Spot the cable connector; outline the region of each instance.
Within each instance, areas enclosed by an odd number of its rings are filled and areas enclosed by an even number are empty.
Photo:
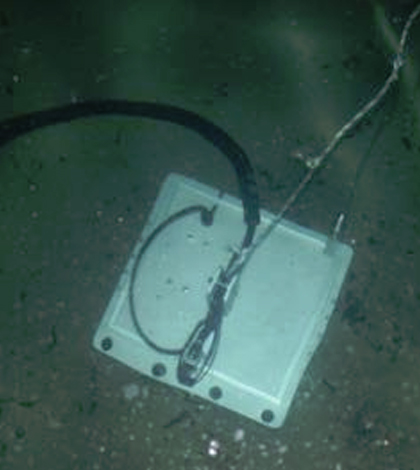
[[[403,55],[404,54],[399,53],[395,55],[392,62],[394,71],[398,73],[399,69],[405,64],[405,59]]]
[[[223,315],[226,316],[231,309],[237,296],[239,288],[239,278],[238,274],[235,274],[231,277],[226,275],[226,271],[222,268],[219,268],[213,282],[210,286],[209,291],[207,295],[207,299],[210,310],[216,304],[223,303]]]

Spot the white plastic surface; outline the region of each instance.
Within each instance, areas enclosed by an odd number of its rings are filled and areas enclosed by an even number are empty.
[[[255,253],[242,274],[238,293],[232,309],[223,321],[222,336],[216,359],[208,375],[192,388],[181,385],[176,380],[177,357],[163,355],[147,346],[134,329],[128,308],[128,284],[135,255],[141,247],[141,241],[136,245],[94,337],[94,347],[144,374],[173,386],[181,388],[271,427],[278,427],[282,425],[302,375],[323,335],[353,254],[350,247],[334,240],[332,250],[328,237],[283,220]],[[170,174],[165,182],[142,234],[143,241],[156,226],[178,210],[191,205],[202,204],[210,208],[217,204],[213,226],[201,225],[199,213],[192,214],[173,223],[157,237],[145,253],[135,284],[135,302],[139,320],[144,330],[155,343],[167,348],[181,347],[198,321],[206,315],[207,308],[206,295],[219,267],[226,265],[232,250],[241,241],[245,231],[241,201],[180,175]],[[159,378],[152,374],[152,369],[155,364],[164,364],[167,373]],[[266,227],[273,216],[264,211],[257,235]],[[212,399],[209,392],[215,386],[221,393],[220,399]]]

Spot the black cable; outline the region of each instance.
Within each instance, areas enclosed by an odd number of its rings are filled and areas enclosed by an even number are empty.
[[[193,386],[207,374],[216,356],[220,339],[224,308],[225,294],[231,280],[222,271],[209,297],[209,307],[206,317],[198,322],[182,347],[176,348],[165,348],[155,343],[144,330],[139,319],[140,314],[135,302],[134,291],[138,294],[140,289],[139,268],[144,255],[152,243],[169,225],[182,218],[196,212],[201,212],[201,222],[209,227],[213,222],[214,214],[216,207],[210,210],[203,206],[198,205],[185,208],[173,214],[155,228],[143,243],[134,260],[130,275],[128,299],[130,316],[137,333],[150,348],[162,354],[179,356],[177,371],[177,378],[182,385]],[[231,259],[226,270],[230,268],[238,255],[234,254]]]
[[[0,123],[0,146],[4,145],[16,138],[35,129],[66,122],[85,117],[114,114],[137,117],[143,117],[166,121],[184,126],[196,132],[219,149],[228,159],[235,170],[244,211],[244,218],[246,225],[256,227],[260,223],[259,198],[255,175],[246,153],[227,133],[210,121],[195,113],[170,105],[146,102],[137,102],[122,100],[100,100],[98,101],[84,101],[10,118]],[[252,238],[246,242],[251,244]]]
[[[240,253],[234,253],[231,258],[226,269],[221,271],[217,279],[209,296],[209,310],[205,319],[199,322],[186,342],[178,362],[177,373],[177,377],[180,383],[188,386],[192,386],[199,382],[208,373],[215,358],[220,341],[222,321],[225,313],[225,297],[232,280],[236,273],[228,274],[238,257]],[[210,342],[210,345],[207,344],[207,351],[205,351],[206,343]]]
[[[129,291],[128,295],[129,301],[129,309],[131,318],[138,334],[149,347],[160,353],[170,355],[178,355],[182,354],[184,348],[165,348],[155,343],[144,331],[138,318],[138,309],[135,304],[134,295],[134,287],[138,294],[140,282],[138,278],[139,268],[144,255],[151,244],[163,230],[176,221],[186,216],[196,212],[201,212],[201,220],[204,225],[211,225],[213,217],[214,209],[210,210],[205,207],[200,205],[196,205],[185,208],[173,214],[154,229],[144,242],[141,247],[135,258],[131,272],[129,284]]]

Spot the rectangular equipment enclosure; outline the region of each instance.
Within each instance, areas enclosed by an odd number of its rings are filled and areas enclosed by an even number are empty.
[[[134,284],[135,314],[143,330],[154,343],[165,348],[181,348],[198,321],[204,318],[207,312],[207,296],[220,268],[225,267],[234,249],[238,248],[246,230],[241,201],[205,185],[176,174],[170,174],[165,181],[141,236],[130,257],[95,335],[93,343],[95,348],[149,377],[197,395],[270,427],[278,427],[282,425],[304,371],[323,336],[353,254],[352,248],[328,237],[285,220],[281,221],[255,252],[241,275],[232,307],[223,320],[222,333],[216,358],[209,372],[202,381],[191,388],[178,383],[176,375],[178,356],[165,355],[148,346],[135,330],[129,309],[128,296],[131,271],[142,244],[156,227],[177,211],[192,205],[216,206],[213,224],[209,226],[202,225],[199,212],[175,221],[159,234],[144,253]],[[275,216],[262,210],[262,219],[256,233],[256,239],[269,225]]]

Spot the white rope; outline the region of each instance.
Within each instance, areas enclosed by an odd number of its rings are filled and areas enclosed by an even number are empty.
[[[279,222],[283,219],[284,215],[294,202],[302,191],[311,180],[315,172],[327,157],[335,148],[347,133],[363,119],[369,111],[373,109],[386,94],[393,82],[397,80],[399,71],[404,64],[404,52],[409,31],[415,18],[420,14],[420,4],[418,4],[409,17],[403,29],[400,39],[397,53],[393,63],[393,69],[385,83],[373,98],[350,120],[335,134],[331,141],[320,154],[316,157],[305,159],[308,171],[297,187],[288,198],[280,211],[265,230],[251,246],[243,251],[238,259],[237,265],[231,268],[239,273],[248,262],[254,252],[272,232]]]
[[[336,133],[331,141],[318,157],[308,158],[304,161],[309,169],[317,168],[334,149],[347,133],[353,128],[365,117],[368,112],[374,108],[387,93],[392,83],[398,79],[398,74],[400,69],[404,64],[404,51],[407,40],[408,34],[413,22],[420,12],[420,3],[413,11],[407,20],[400,38],[398,50],[393,62],[393,69],[388,78],[383,86],[371,100],[350,120]]]

